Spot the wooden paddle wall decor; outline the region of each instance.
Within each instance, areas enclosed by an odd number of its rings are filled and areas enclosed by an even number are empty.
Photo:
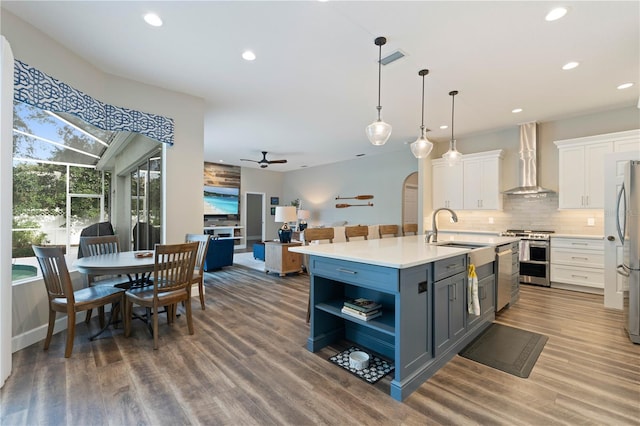
[[[356,195],[358,196],[348,197],[342,197],[338,196],[334,199],[339,200],[344,200],[348,199],[359,200],[367,200],[372,199],[375,197],[372,195]],[[359,206],[373,206],[373,202],[369,202],[365,204],[350,204],[342,203],[336,204],[336,208],[345,208]]]

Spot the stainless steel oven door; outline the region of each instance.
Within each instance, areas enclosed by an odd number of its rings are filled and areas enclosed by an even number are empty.
[[[550,256],[549,241],[543,241],[527,240],[526,244],[522,244],[527,252],[528,256],[520,256],[520,283],[531,284],[545,286],[550,286],[550,265],[549,258]]]

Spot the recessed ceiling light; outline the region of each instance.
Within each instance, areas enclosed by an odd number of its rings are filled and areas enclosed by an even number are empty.
[[[618,86],[617,85],[617,89],[622,90],[622,89],[626,89],[631,87],[635,84],[628,82],[630,83],[625,83]]]
[[[242,52],[242,58],[248,61],[252,61],[256,59],[256,55],[251,51],[249,50]]]
[[[444,129],[443,130],[448,128],[448,125],[442,125],[441,124],[440,129]]]
[[[519,113],[523,111],[522,108],[516,108],[511,111],[513,113]]]
[[[545,20],[548,21],[554,21],[559,19],[565,16],[567,12],[567,8],[561,7],[559,7],[552,10],[545,16]]]
[[[146,23],[150,25],[155,27],[159,27],[163,25],[163,21],[162,20],[157,14],[153,13],[148,13],[144,15],[144,19]]]
[[[573,62],[569,62],[564,65],[563,65],[562,69],[565,70],[570,70],[575,68],[579,66],[579,62],[571,61]]]

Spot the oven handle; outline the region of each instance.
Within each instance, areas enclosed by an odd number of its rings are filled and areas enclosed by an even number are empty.
[[[547,241],[529,240],[529,246],[532,247],[540,247],[545,248],[549,246],[549,244]]]

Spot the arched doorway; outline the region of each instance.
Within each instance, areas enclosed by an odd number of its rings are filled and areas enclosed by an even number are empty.
[[[418,172],[414,172],[407,176],[403,182],[402,195],[402,224],[403,226],[408,223],[418,223],[418,215],[419,211],[418,198]]]

